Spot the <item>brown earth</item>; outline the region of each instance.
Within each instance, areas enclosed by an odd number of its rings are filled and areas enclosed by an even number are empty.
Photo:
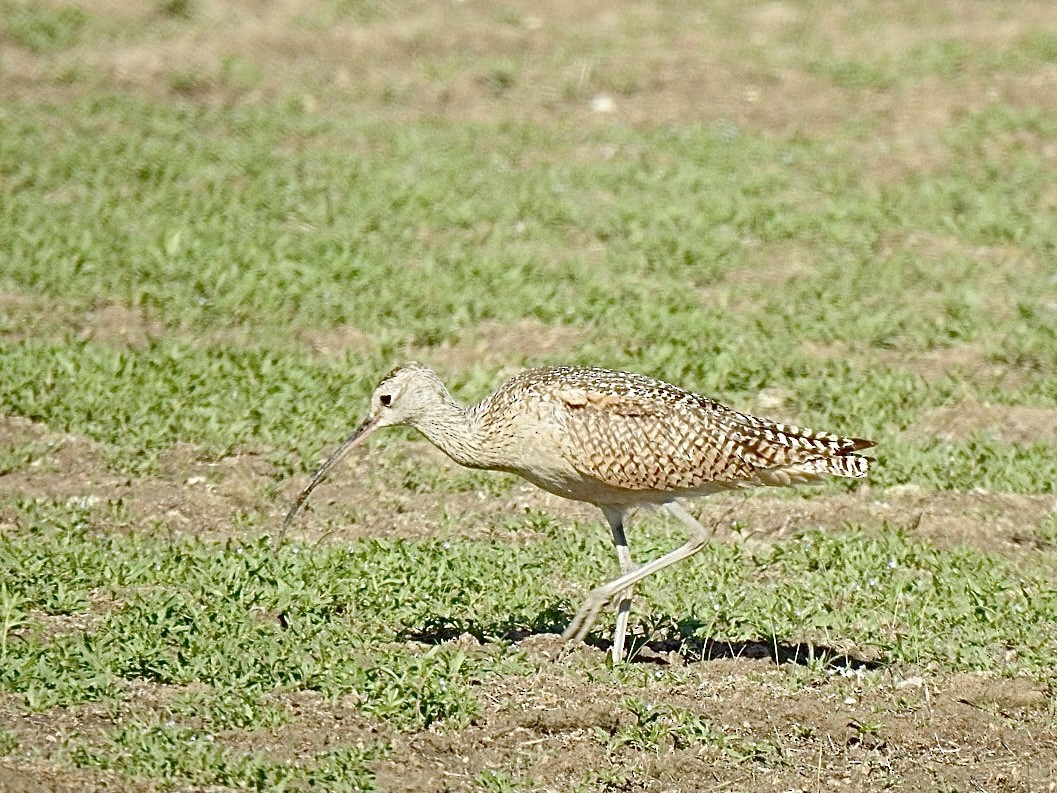
[[[838,667],[826,681],[798,689],[789,686],[790,665],[776,666],[766,652],[715,658],[685,668],[677,683],[661,691],[630,682],[605,691],[589,681],[591,668],[603,665],[602,651],[585,648],[568,654],[557,636],[535,636],[520,645],[538,666],[534,675],[482,682],[475,692],[483,708],[470,726],[459,730],[436,728],[406,735],[364,718],[351,702],[330,702],[305,691],[287,695],[292,719],[277,731],[230,737],[230,743],[281,757],[304,756],[336,744],[391,740],[392,755],[374,765],[381,791],[451,791],[479,789],[475,780],[487,769],[518,774],[536,790],[888,790],[949,790],[1044,791],[1057,789],[1057,732],[1054,728],[1053,692],[1031,680],[980,675],[865,673]],[[139,684],[116,706],[87,705],[27,715],[10,696],[0,697],[0,723],[17,723],[21,737],[37,746],[59,746],[70,736],[83,740],[111,728],[121,712],[143,716],[144,708],[161,708],[177,691]],[[11,765],[0,759],[0,791],[152,791],[158,788],[95,770],[58,770],[43,760]],[[623,704],[630,699],[647,699],[656,707],[684,709],[700,716],[725,736],[726,745],[684,743],[672,735],[642,746],[634,743],[635,718]],[[578,786],[586,769],[598,769],[595,780]]]

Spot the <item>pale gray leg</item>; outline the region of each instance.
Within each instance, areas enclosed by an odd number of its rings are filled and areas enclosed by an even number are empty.
[[[613,508],[603,508],[604,513],[610,525],[622,576],[635,569],[624,531],[625,510]],[[620,663],[623,659],[624,644],[632,601],[633,585],[627,587],[619,594],[616,621],[611,652],[614,664]]]
[[[629,589],[637,582],[652,574],[687,558],[699,551],[709,541],[711,534],[694,517],[675,501],[670,501],[663,506],[691,530],[691,537],[686,544],[651,562],[624,573],[618,578],[593,590],[583,604],[564,633],[563,638],[570,641],[582,641],[603,607],[617,596]]]

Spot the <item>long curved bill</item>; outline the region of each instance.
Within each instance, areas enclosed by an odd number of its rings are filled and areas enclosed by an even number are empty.
[[[352,449],[366,438],[377,427],[377,419],[369,417],[360,424],[342,443],[320,467],[309,482],[300,492],[286,514],[282,526],[275,543],[276,548],[282,543],[288,528],[304,503],[312,492],[326,477],[332,468],[340,462]]]

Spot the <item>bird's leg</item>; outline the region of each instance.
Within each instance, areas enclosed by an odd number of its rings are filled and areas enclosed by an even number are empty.
[[[691,537],[684,545],[653,561],[635,568],[616,579],[593,590],[580,608],[563,635],[567,641],[580,641],[584,638],[603,607],[619,594],[648,576],[687,558],[699,551],[709,540],[712,533],[707,531],[694,517],[675,501],[667,502],[664,506],[691,530]]]
[[[635,569],[624,530],[624,510],[606,507],[603,511],[610,525],[622,576]],[[633,585],[623,590],[619,595],[619,599],[612,648],[612,656],[614,664],[620,663],[623,658],[623,651],[629,615],[632,603]]]

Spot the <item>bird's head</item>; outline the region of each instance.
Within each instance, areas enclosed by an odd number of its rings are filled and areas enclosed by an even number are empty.
[[[434,408],[451,400],[450,395],[441,380],[431,369],[417,362],[409,362],[396,367],[382,379],[372,394],[368,418],[360,428],[369,431],[382,427],[405,425],[414,426]]]
[[[431,410],[451,400],[447,390],[440,379],[431,369],[417,362],[409,362],[396,367],[383,378],[373,392],[367,417],[343,442],[333,454],[322,464],[306,487],[300,492],[287,514],[276,543],[280,543],[289,525],[311,492],[346,455],[377,429],[382,427],[404,425],[415,426],[428,415]]]

